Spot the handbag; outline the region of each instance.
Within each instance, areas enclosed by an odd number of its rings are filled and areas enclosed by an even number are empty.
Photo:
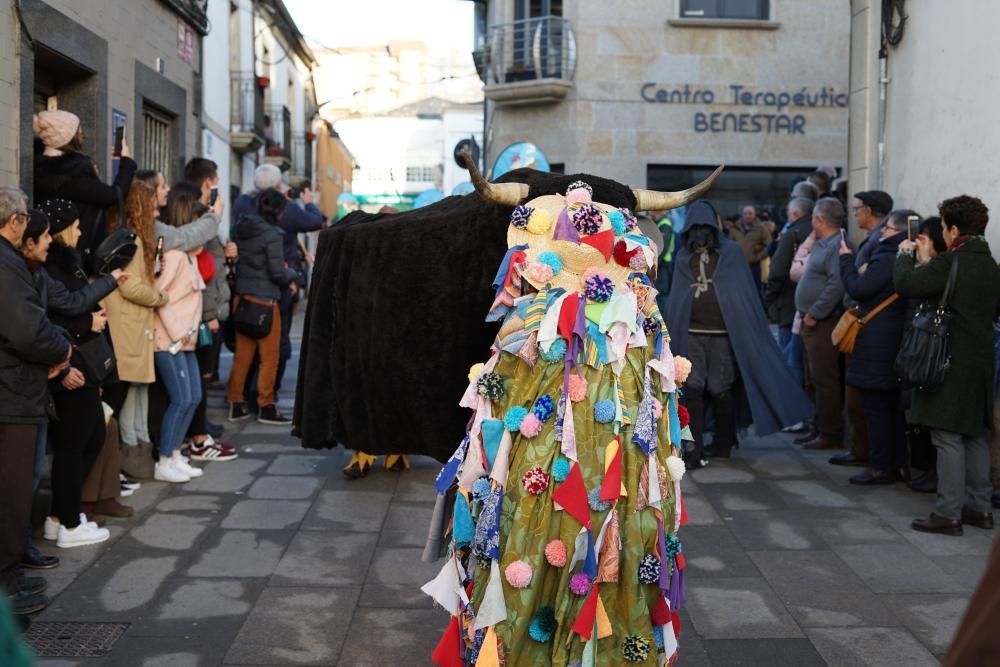
[[[102,241],[95,253],[96,271],[97,275],[107,275],[117,269],[124,269],[133,259],[137,251],[136,234],[127,228],[122,227],[115,230]]]
[[[949,302],[956,281],[958,257],[955,253],[943,294],[936,308],[931,308],[927,302],[922,303],[913,318],[909,329],[905,332],[895,363],[896,373],[903,382],[927,391],[936,390],[943,383],[951,362],[949,329],[953,314],[949,306]]]
[[[852,354],[855,347],[857,338],[863,326],[898,299],[898,294],[894,293],[883,301],[864,317],[858,317],[858,307],[856,306],[844,312],[835,327],[831,334],[832,343],[841,353]]]
[[[88,386],[101,386],[116,369],[116,357],[105,333],[101,333],[77,346],[79,354],[74,356],[74,361],[82,366],[81,370],[85,376]]]
[[[260,339],[265,337],[270,333],[273,323],[273,312],[274,302],[270,300],[265,301],[246,296],[240,296],[233,317],[235,327],[237,332],[253,339]]]

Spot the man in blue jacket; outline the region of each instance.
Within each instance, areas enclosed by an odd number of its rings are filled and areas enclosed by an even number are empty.
[[[68,363],[71,350],[70,342],[48,319],[36,288],[23,258],[18,251],[29,219],[26,194],[11,188],[0,188],[0,285],[0,310],[4,315],[0,320],[0,462],[0,581],[17,615],[35,613],[48,605],[48,599],[40,593],[46,587],[43,578],[18,577],[17,566],[23,556],[30,519],[35,442],[38,425],[47,421],[49,407],[47,385],[48,379]]]

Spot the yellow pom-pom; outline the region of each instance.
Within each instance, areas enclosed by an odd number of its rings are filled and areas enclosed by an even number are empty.
[[[483,363],[477,363],[470,368],[468,378],[470,383],[474,381],[479,374],[480,374],[486,365]]]
[[[547,233],[552,226],[552,217],[546,210],[537,209],[532,212],[526,228],[529,233],[541,235]]]

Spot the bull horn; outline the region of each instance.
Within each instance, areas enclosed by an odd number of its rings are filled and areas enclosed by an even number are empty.
[[[497,204],[509,206],[517,206],[527,199],[529,192],[528,184],[514,182],[506,183],[490,183],[482,175],[468,151],[462,150],[461,155],[470,176],[471,181],[476,191],[486,200]]]
[[[700,183],[683,191],[667,192],[639,189],[632,190],[636,200],[635,211],[657,211],[674,209],[685,205],[700,197],[707,192],[724,169],[724,165],[720,165],[710,176]]]

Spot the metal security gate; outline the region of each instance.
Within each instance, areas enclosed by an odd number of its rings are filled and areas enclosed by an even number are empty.
[[[143,108],[142,116],[143,126],[143,149],[141,155],[144,168],[155,170],[163,174],[168,182],[174,182],[172,170],[174,154],[172,124],[172,118],[149,108]]]

